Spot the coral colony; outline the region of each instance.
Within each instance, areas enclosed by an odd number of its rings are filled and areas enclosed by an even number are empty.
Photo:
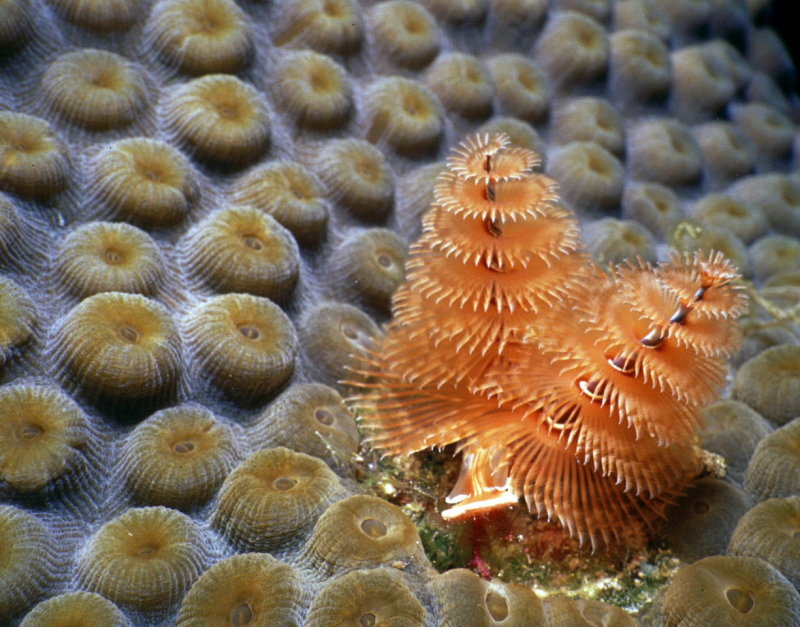
[[[768,0],[0,0],[0,627],[269,625],[445,627],[602,624],[799,624],[800,345],[800,141],[795,68],[774,29]],[[697,445],[725,459],[727,474],[694,478],[710,459],[694,447],[699,408],[716,397],[725,375],[724,357],[735,349],[743,299],[728,261],[696,250],[721,251],[753,286],[729,394],[705,410]],[[376,450],[405,454],[451,443],[444,454],[420,453],[401,465],[361,447],[364,434]],[[342,398],[344,379],[358,379],[363,427]],[[634,542],[663,516],[669,521],[645,550]],[[655,266],[668,245],[686,255]],[[465,568],[476,545],[484,567]],[[437,509],[431,502],[451,489],[450,502]],[[537,173],[534,152],[546,160],[546,176]],[[448,162],[448,149],[471,137]]]
[[[361,370],[363,394],[353,400],[369,433],[368,443],[390,454],[404,454],[455,443],[462,456],[462,469],[441,516],[451,520],[515,503],[521,495],[532,512],[555,520],[591,547],[622,541],[632,529],[649,529],[703,467],[693,441],[703,406],[716,399],[726,379],[726,358],[738,349],[740,337],[737,320],[747,304],[735,267],[720,253],[680,256],[656,267],[640,262],[619,265],[606,274],[585,256],[575,217],[561,204],[555,181],[531,170],[539,163],[533,151],[509,146],[508,136],[478,135],[459,145],[436,183],[434,204],[424,218],[422,236],[411,248],[406,281],[393,297],[393,318]]]

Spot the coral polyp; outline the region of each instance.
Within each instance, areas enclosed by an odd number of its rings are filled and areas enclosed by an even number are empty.
[[[144,137],[135,137],[121,140],[108,145],[89,161],[89,197],[100,216],[127,221],[149,228],[174,226],[185,218],[197,199],[198,190],[193,171],[187,158],[174,147],[166,142]]]
[[[3,504],[0,508],[0,543],[3,553],[0,563],[0,617],[10,617],[31,606],[52,587],[57,566],[56,559],[57,549],[50,530],[34,515],[19,508]]]
[[[486,64],[495,88],[495,101],[503,111],[518,118],[532,122],[538,122],[546,118],[549,106],[549,91],[546,77],[540,68],[524,55],[514,54],[502,54],[488,59]]]
[[[392,0],[375,5],[367,15],[367,32],[376,51],[386,60],[395,65],[411,69],[418,69],[428,64],[438,54],[441,44],[441,36],[439,28],[433,16],[420,4],[404,0]]]
[[[118,406],[122,410],[133,406],[146,407],[170,398],[175,393],[182,366],[181,343],[172,318],[163,306],[140,295],[117,292],[104,292],[87,298],[70,311],[53,334],[52,348],[56,361],[60,366],[64,383],[102,405]]]
[[[147,294],[155,294],[164,281],[164,260],[157,245],[147,233],[133,226],[122,223],[93,222],[79,227],[66,237],[56,260],[56,271],[61,282],[69,292],[79,297],[86,297],[101,292],[114,291]]]
[[[254,87],[233,76],[225,74],[210,74],[179,85],[166,96],[163,103],[163,117],[165,128],[174,141],[205,162],[226,167],[238,167],[250,164],[263,155],[270,143],[271,126],[268,108]]]
[[[134,429],[125,442],[121,453],[120,470],[127,486],[136,501],[149,505],[163,505],[180,509],[188,509],[202,505],[214,494],[237,461],[236,443],[230,428],[216,419],[208,410],[199,406],[183,405],[158,411]]]
[[[240,550],[277,551],[292,547],[298,537],[306,535],[312,524],[340,492],[341,488],[336,475],[319,459],[281,447],[257,451],[235,469],[226,479],[211,515],[211,524]]]
[[[65,475],[80,469],[86,462],[85,454],[93,434],[89,427],[87,418],[78,405],[56,387],[29,385],[15,385],[2,388],[0,392],[0,486],[24,493],[36,491]]]
[[[37,312],[36,306],[24,290],[12,280],[0,277],[0,301],[4,305],[0,311],[0,368],[33,338]]]
[[[545,615],[542,603],[532,591],[520,586],[508,586],[498,582],[486,582],[473,573],[464,569],[456,569],[437,575],[431,582],[432,591],[439,614],[441,626],[454,627],[464,624],[465,615],[472,615],[475,621],[467,624],[476,625],[484,624],[495,625],[510,619],[512,624],[528,625],[545,624]]]
[[[406,254],[404,244],[400,238],[388,229],[369,229],[348,238],[337,247],[331,255],[327,272],[330,277],[331,285],[337,292],[353,302],[384,311],[389,311],[391,297],[403,279]]]
[[[424,624],[425,610],[409,589],[402,576],[397,570],[385,568],[370,570],[356,570],[336,579],[323,589],[310,608],[307,624],[311,627],[324,627],[341,624],[366,625],[403,625],[407,627],[420,627]]]
[[[176,623],[178,627],[242,627],[249,625],[256,627],[297,624],[302,610],[303,591],[300,578],[295,569],[267,554],[245,553],[221,561],[204,573],[193,586],[184,599]]]
[[[276,63],[273,69],[273,79],[275,83],[274,98],[279,107],[288,115],[296,119],[298,126],[324,131],[332,130],[340,127],[347,122],[353,108],[353,96],[346,70],[327,56],[306,50],[289,52]]]
[[[331,574],[351,569],[388,565],[406,564],[402,568],[423,566],[426,561],[418,534],[413,524],[397,507],[376,497],[364,495],[354,495],[332,505],[319,517],[306,545],[303,550],[303,560],[312,566],[317,572]]]
[[[301,246],[315,246],[324,238],[329,214],[329,203],[322,185],[318,179],[299,164],[286,161],[276,161],[250,170],[234,183],[231,194],[232,199],[238,204],[254,207],[269,214],[290,231]]]
[[[277,398],[271,406],[261,414],[254,426],[253,438],[258,445],[281,446],[322,459],[334,470],[344,475],[352,473],[351,463],[358,449],[359,439],[355,422],[338,392],[332,388],[318,383],[293,385]]]
[[[476,58],[463,53],[453,53],[439,56],[426,73],[425,81],[429,88],[436,94],[447,109],[467,118],[484,118],[490,112],[492,104],[493,86],[488,72]]]
[[[357,217],[367,221],[379,221],[384,219],[392,207],[394,188],[394,179],[383,155],[378,149],[363,140],[352,139],[330,141],[322,147],[317,158],[317,172],[328,190],[329,196],[340,203]]]
[[[54,0],[50,4],[55,12],[66,21],[90,32],[101,34],[116,33],[124,31],[131,27],[140,15],[137,5],[136,0]]]
[[[575,11],[563,11],[550,19],[546,28],[537,41],[536,50],[536,59],[543,67],[551,80],[557,85],[562,86],[568,84],[590,82],[598,79],[604,75],[608,64],[609,50],[608,38],[605,29],[594,19]]]
[[[142,111],[150,98],[145,73],[121,56],[101,50],[86,49],[68,53],[58,58],[49,66],[42,79],[42,98],[47,107],[58,116],[79,127],[95,131],[115,129],[129,125],[142,115]]]
[[[131,623],[121,610],[99,594],[88,592],[70,592],[53,597],[39,604],[28,614],[20,625],[24,627],[68,627],[76,625],[103,625],[109,627],[130,627]]]
[[[791,625],[800,615],[800,595],[786,578],[776,569],[759,558],[715,555],[701,560],[680,570],[664,594],[664,612],[667,624],[700,626],[720,621],[730,624],[764,624]]]
[[[195,75],[217,73],[234,73],[247,67],[254,54],[254,34],[244,12],[232,0],[204,0],[197,2],[190,0],[162,0],[154,6],[145,29],[145,41],[167,65],[188,74]]]
[[[379,328],[373,320],[362,311],[354,306],[341,303],[323,303],[306,313],[299,327],[300,342],[303,347],[308,370],[316,380],[333,385],[350,375],[350,369],[358,362],[355,356],[371,345],[374,338],[380,333]]]
[[[180,600],[203,571],[206,560],[205,543],[199,528],[187,515],[164,507],[132,508],[103,525],[90,539],[82,551],[77,569],[78,580],[82,588],[99,594],[124,607],[153,611],[163,610]]]
[[[273,38],[274,44],[278,46],[292,46],[302,48],[310,48],[319,52],[345,55],[357,52],[363,41],[363,25],[361,13],[353,0],[288,0],[282,4]]]
[[[244,292],[279,300],[285,300],[294,288],[297,279],[299,262],[297,245],[292,235],[271,216],[251,207],[230,207],[213,214],[188,235],[183,245],[183,261],[190,273],[206,285],[219,292]]]
[[[63,191],[67,187],[70,168],[66,146],[64,142],[48,122],[40,118],[20,113],[0,111],[0,189],[27,198],[46,198]]]
[[[430,90],[414,80],[400,77],[390,77],[377,80],[365,92],[366,138],[373,143],[385,142],[402,154],[412,156],[426,153],[435,149],[441,139],[444,113],[442,105],[436,95]]]
[[[282,385],[293,372],[298,340],[292,323],[276,304],[267,298],[235,293],[216,297],[198,305],[189,312],[185,325],[188,342],[201,375],[228,396],[246,404],[262,398]]]
[[[735,318],[744,311],[745,297],[733,282],[738,272],[722,255],[678,257],[655,268],[643,263],[618,265],[609,277],[587,263],[570,214],[560,207],[554,181],[530,170],[538,161],[531,151],[510,147],[507,135],[471,138],[457,149],[435,186],[436,202],[424,219],[423,235],[411,248],[406,280],[393,299],[394,319],[362,360],[361,379],[353,382],[364,391],[353,399],[373,446],[392,454],[406,454],[433,446],[455,444],[462,455],[462,468],[442,516],[455,519],[514,503],[523,495],[531,512],[557,520],[572,534],[594,546],[617,542],[648,529],[702,467],[691,442],[700,421],[699,408],[716,398],[725,380],[724,359],[736,348],[738,335]]]

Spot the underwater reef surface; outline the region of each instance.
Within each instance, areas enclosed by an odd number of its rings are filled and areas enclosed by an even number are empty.
[[[438,0],[376,2],[348,0],[160,0],[0,0],[0,625],[57,625],[69,620],[106,625],[352,625],[798,624],[800,530],[800,346],[800,153],[795,67],[770,22],[769,2],[754,0]],[[519,508],[473,525],[444,525],[437,513],[457,469],[446,453],[396,462],[359,447],[357,424],[342,402],[352,354],[369,345],[389,316],[391,295],[403,279],[407,247],[416,238],[449,149],[474,131],[506,132],[515,144],[537,151],[580,223],[589,253],[601,264],[665,259],[669,250],[721,249],[748,280],[751,304],[726,398],[708,408],[700,442],[719,472],[702,478],[669,513],[662,537],[644,552],[589,556],[554,527]]]

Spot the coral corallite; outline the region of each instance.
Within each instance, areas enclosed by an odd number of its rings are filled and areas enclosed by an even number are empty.
[[[362,393],[353,398],[372,445],[389,454],[404,454],[454,443],[462,454],[462,468],[442,516],[452,519],[515,503],[523,495],[530,511],[558,522],[581,540],[594,546],[640,539],[675,496],[684,491],[703,466],[692,443],[703,406],[716,399],[725,381],[726,359],[738,347],[739,333],[736,319],[747,305],[732,264],[720,254],[683,256],[655,267],[644,263],[619,265],[607,275],[591,264],[583,250],[575,219],[560,203],[555,180],[531,171],[539,161],[532,151],[510,147],[507,135],[478,135],[458,147],[437,181],[433,206],[423,220],[423,236],[411,247],[406,276],[393,301],[394,318],[363,359],[357,384]]]

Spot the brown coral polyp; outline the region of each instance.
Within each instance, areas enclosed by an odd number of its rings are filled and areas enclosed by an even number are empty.
[[[357,233],[346,239],[332,252],[327,265],[326,272],[337,294],[343,295],[356,304],[361,304],[383,311],[389,311],[391,298],[404,277],[404,267],[406,256],[406,247],[403,241],[390,230],[376,228]]]
[[[70,23],[91,32],[104,35],[127,30],[141,17],[136,0],[53,0],[49,4],[60,17]]]
[[[98,214],[103,217],[128,221],[146,228],[162,228],[176,225],[186,218],[198,199],[199,189],[189,160],[178,150],[168,143],[147,137],[135,137],[121,140],[108,145],[88,160],[88,184],[89,200],[96,205]]]
[[[800,585],[800,495],[783,498],[769,499],[758,504],[742,517],[733,533],[728,550],[730,554],[760,558],[777,568],[797,589]]]
[[[639,29],[651,32],[660,39],[666,41],[671,33],[671,24],[668,16],[653,0],[629,0],[620,2],[615,2],[613,8],[613,23],[615,30],[634,29]]]
[[[535,57],[545,70],[553,83],[561,87],[596,80],[604,76],[608,64],[609,52],[608,38],[605,29],[595,20],[583,14],[573,11],[564,11],[553,16],[549,21],[544,31],[537,42]]]
[[[264,100],[254,87],[233,76],[224,74],[211,74],[176,86],[164,98],[162,112],[164,126],[175,141],[201,160],[210,164],[227,167],[240,167],[251,163],[263,155],[270,143],[271,124],[269,112]]]
[[[385,142],[400,153],[413,157],[427,154],[438,146],[444,128],[444,111],[441,103],[435,94],[428,88],[416,81],[408,78],[394,76],[379,79],[369,86],[364,94],[364,113],[366,125],[366,137],[371,143]]]
[[[237,443],[230,428],[218,420],[203,406],[183,405],[158,411],[136,427],[126,439],[121,452],[120,471],[130,492],[137,502],[148,505],[163,505],[180,509],[196,508],[206,503],[216,491],[237,460]]]
[[[92,222],[76,229],[66,236],[55,260],[56,275],[68,292],[82,298],[101,292],[117,291],[150,295],[155,294],[162,285],[165,277],[165,262],[157,245],[147,233],[131,225],[120,223]]]
[[[15,282],[4,277],[0,277],[0,301],[4,305],[0,311],[0,368],[31,340],[34,336],[38,311],[34,303],[25,291]]]
[[[196,75],[216,73],[234,73],[247,67],[253,57],[255,49],[254,35],[246,14],[231,0],[160,0],[152,8],[145,30],[145,41],[147,46],[155,51],[167,65],[187,74]]]
[[[0,616],[11,617],[32,606],[49,591],[54,581],[58,566],[56,562],[57,547],[50,531],[36,516],[20,508],[3,504],[0,508],[0,547],[2,547],[2,560],[0,560]]]
[[[319,176],[328,189],[331,196],[357,217],[363,220],[374,222],[384,220],[393,206],[394,188],[394,177],[381,151],[365,141],[356,139],[343,139],[330,141],[322,147],[317,158],[316,167]]]
[[[672,106],[677,116],[682,120],[690,122],[711,118],[732,99],[737,87],[724,60],[718,55],[713,54],[713,50],[703,46],[686,46],[672,53],[671,57],[672,73]]]
[[[358,308],[347,304],[331,302],[323,302],[306,312],[299,326],[300,343],[308,370],[313,375],[314,379],[327,384],[334,385],[351,375],[351,368],[357,364],[358,356],[370,348],[374,340],[380,333],[379,328],[371,318]]]
[[[17,384],[0,388],[0,483],[17,492],[28,493],[40,490],[63,477],[83,470],[87,461],[85,455],[92,438],[97,436],[90,429],[86,415],[74,401],[57,388],[39,385]]]
[[[743,490],[725,481],[709,477],[700,478],[667,514],[667,521],[664,527],[664,534],[676,556],[688,563],[712,555],[724,554],[731,536],[737,523],[747,510],[749,505],[749,499]]]
[[[348,475],[352,472],[351,462],[358,448],[359,439],[354,417],[348,410],[338,392],[332,388],[318,383],[307,383],[292,386],[272,402],[259,416],[253,427],[253,437],[258,446],[281,446],[322,459],[337,473]]]
[[[232,200],[238,204],[252,206],[269,214],[290,231],[302,246],[315,246],[324,238],[329,214],[329,206],[323,186],[315,176],[299,164],[288,161],[276,161],[255,168],[249,171],[234,183],[231,193]]]
[[[67,592],[48,599],[40,603],[30,612],[26,615],[19,627],[74,627],[78,625],[102,625],[106,627],[130,627],[132,624],[122,611],[111,602],[98,594],[89,592]]]
[[[791,272],[800,268],[800,241],[793,237],[775,234],[776,235],[767,235],[758,239],[750,248],[750,255],[753,262],[754,275],[761,281],[779,273]]]
[[[191,518],[177,511],[163,507],[130,508],[125,513],[106,522],[88,541],[81,552],[77,567],[77,578],[82,588],[99,594],[119,605],[136,610],[153,611],[165,610],[180,600],[204,569],[207,561],[206,542],[200,530]]]
[[[584,627],[599,624],[611,627],[635,627],[639,623],[624,610],[616,606],[595,600],[579,599],[574,599],[558,596],[553,596],[543,599],[542,604],[546,624],[561,625],[580,625]]]
[[[391,0],[373,6],[366,15],[367,29],[371,44],[377,53],[393,64],[407,69],[419,69],[430,63],[439,51],[441,43],[441,33],[434,18],[427,9],[417,3],[404,0]]]
[[[556,149],[551,152],[547,170],[549,174],[558,180],[568,180],[572,183],[564,189],[564,198],[582,208],[597,208],[603,210],[612,210],[619,204],[624,182],[624,169],[617,158],[603,146],[593,141],[572,141],[564,146]]]
[[[684,220],[684,213],[678,196],[668,187],[655,183],[636,183],[625,186],[621,202],[623,218],[634,220],[646,228],[656,237],[665,239],[669,238],[677,225]]]
[[[350,569],[372,567],[400,562],[410,566],[420,567],[426,562],[418,534],[413,524],[399,508],[377,497],[362,495],[354,495],[333,504],[320,516],[303,551],[303,559],[319,573],[327,576]]]
[[[614,97],[624,103],[638,104],[663,97],[668,93],[671,82],[671,68],[668,48],[656,34],[644,29],[619,30],[610,36],[609,81],[612,86]],[[629,1],[616,3],[615,6],[638,4]]]
[[[761,210],[753,205],[727,194],[709,194],[699,199],[692,209],[691,214],[701,225],[710,226],[724,229],[737,236],[745,243],[749,243],[765,233],[768,226],[767,218]]]
[[[507,621],[511,624],[530,625],[545,624],[545,614],[542,602],[533,591],[520,585],[509,585],[498,581],[488,582],[481,579],[476,574],[465,569],[454,569],[447,572],[436,575],[429,584],[437,610],[438,624],[444,627],[477,627],[481,625],[500,625]]]
[[[731,117],[752,142],[758,152],[770,158],[786,158],[790,153],[795,132],[795,125],[786,115],[766,104],[754,102],[742,105],[736,105],[731,108]]]
[[[495,88],[494,99],[502,112],[533,123],[541,122],[546,118],[550,104],[550,92],[545,74],[535,63],[524,55],[511,53],[491,57],[485,62]]]
[[[411,591],[399,571],[387,568],[377,569],[352,571],[330,582],[319,594],[311,605],[306,625],[310,627],[326,627],[330,625],[401,625],[405,627],[423,627],[427,612]]]
[[[116,292],[105,292],[89,297],[73,308],[60,322],[51,339],[51,349],[56,362],[63,369],[60,374],[66,386],[79,390],[89,398],[103,405],[123,410],[133,406],[144,407],[163,402],[174,395],[182,369],[181,344],[173,319],[163,306],[141,295]]]
[[[741,485],[746,467],[759,441],[771,432],[771,427],[763,417],[743,403],[733,400],[727,399],[711,404],[703,410],[704,426],[700,432],[701,444],[705,449],[721,455],[725,458],[727,475]]]
[[[746,470],[744,483],[746,490],[758,500],[787,497],[797,495],[800,482],[800,457],[797,452],[800,441],[800,418],[795,418],[765,437],[757,445]]]
[[[778,232],[796,237],[800,234],[800,222],[798,218],[800,206],[800,182],[792,177],[777,173],[771,173],[745,177],[730,188],[729,193],[742,200],[747,201],[763,211],[773,228]]]
[[[424,0],[423,3],[429,10],[434,15],[442,21],[453,26],[462,25],[467,25],[480,23],[484,19],[488,6],[487,0]]]
[[[311,51],[289,51],[277,60],[272,69],[271,78],[274,88],[272,92],[274,100],[280,109],[296,122],[299,128],[306,128],[321,131],[328,131],[340,128],[347,122],[353,110],[353,94],[349,78],[345,69],[328,56]]]
[[[25,114],[6,111],[0,111],[0,189],[27,198],[47,198],[65,190],[69,182],[70,166],[65,144],[48,122],[40,118]]]
[[[732,397],[745,403],[765,417],[780,424],[785,424],[797,415],[798,399],[800,399],[800,347],[788,344],[770,348],[744,363],[737,373],[732,390]]]
[[[615,155],[621,154],[624,146],[624,138],[622,121],[617,113],[611,105],[603,99],[584,97],[568,101],[554,111],[551,130],[554,140],[559,144],[565,144],[575,141],[592,141]],[[570,180],[568,176],[562,180]]]
[[[296,242],[292,235],[271,216],[252,207],[229,207],[221,210],[211,215],[188,234],[182,245],[182,261],[190,273],[206,285],[219,292],[245,292],[279,301],[285,300],[291,293],[297,280],[299,269],[299,255]]]
[[[693,183],[700,177],[702,166],[702,154],[687,128],[677,121],[666,119],[653,119],[638,122],[627,132],[627,146],[628,162],[631,173],[638,179],[672,185],[685,185]]]
[[[246,553],[225,559],[214,565],[201,576],[185,596],[176,620],[177,627],[242,627],[249,625],[256,627],[268,627],[272,625],[290,625],[299,624],[303,606],[303,588],[299,574],[289,565],[281,562],[266,553]]]
[[[36,36],[35,20],[33,14],[33,6],[30,0],[9,0],[0,5],[0,49],[4,52],[12,51],[30,41]]]
[[[602,266],[621,264],[627,259],[638,258],[651,262],[655,261],[655,240],[649,232],[637,222],[630,220],[621,220],[614,218],[603,218],[587,225],[584,230],[587,248],[597,263]]]
[[[740,128],[729,122],[712,121],[694,127],[693,134],[703,155],[704,167],[711,180],[720,183],[724,183],[749,173],[754,169],[756,161],[755,151],[750,141]]]
[[[293,46],[301,48],[310,48],[319,52],[343,55],[353,54],[359,50],[363,42],[364,30],[361,11],[353,0],[289,0],[282,4],[272,40],[276,46]]]
[[[235,293],[212,298],[195,306],[188,314],[185,323],[185,333],[201,377],[206,378],[216,387],[235,401],[246,404],[263,398],[285,383],[294,370],[297,340],[293,325],[284,312],[268,298]]]
[[[239,550],[266,551],[284,551],[295,546],[298,538],[305,536],[325,508],[340,494],[341,488],[338,478],[323,461],[305,454],[280,447],[258,451],[250,456],[226,478],[211,514],[211,525],[219,531]]]
[[[790,625],[800,617],[800,595],[778,571],[767,563],[757,558],[718,555],[705,558],[678,571],[664,595],[664,613],[667,625],[682,625],[698,627],[721,622],[731,624],[763,624]]]
[[[467,118],[476,119],[486,117],[491,111],[494,88],[489,74],[476,57],[462,53],[441,54],[425,73],[425,82],[448,110]]]
[[[143,110],[150,99],[145,71],[119,55],[101,50],[85,49],[66,53],[49,65],[42,78],[41,97],[46,107],[58,116],[79,127],[92,131],[104,131],[128,126],[143,114]]]

